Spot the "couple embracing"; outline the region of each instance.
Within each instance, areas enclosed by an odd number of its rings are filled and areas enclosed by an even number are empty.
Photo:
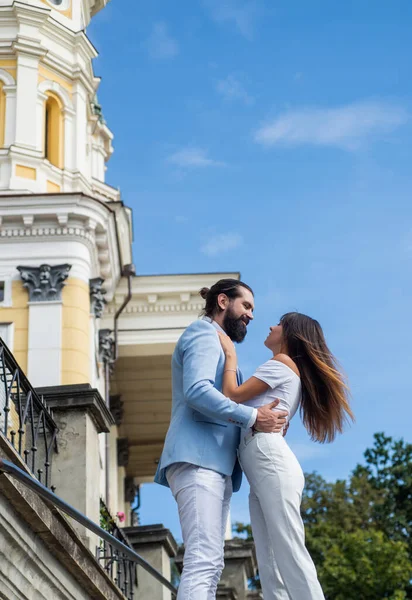
[[[330,442],[342,430],[346,419],[353,417],[347,398],[347,390],[318,322],[300,313],[288,313],[281,318],[278,325],[271,327],[265,345],[274,355],[256,370],[253,377],[244,382],[238,366],[234,342],[240,343],[245,338],[249,322],[253,319],[254,297],[252,289],[240,280],[224,279],[200,292],[206,303],[203,318],[191,324],[178,341],[172,360],[172,416],[155,481],[170,487],[177,504],[185,548],[184,565],[177,600],[213,600],[224,565],[224,539],[231,495],[239,489],[243,470],[250,484],[249,506],[264,600],[324,600],[323,594],[313,562],[305,546],[300,507],[304,478],[300,465],[285,440],[284,433],[298,408],[311,438],[320,442]]]

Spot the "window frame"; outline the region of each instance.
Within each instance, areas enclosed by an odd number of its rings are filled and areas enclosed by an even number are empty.
[[[0,308],[7,307],[11,307],[12,305],[12,281],[10,277],[4,277],[6,276],[0,274],[0,282],[4,283],[4,296],[3,300],[0,300]]]
[[[0,322],[0,336],[3,340],[7,346],[9,350],[13,353],[14,349],[14,322],[4,321],[6,322]]]

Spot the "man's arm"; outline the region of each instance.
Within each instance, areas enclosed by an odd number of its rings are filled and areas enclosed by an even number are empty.
[[[192,331],[190,337],[184,341],[182,350],[183,372],[183,388],[185,397],[189,405],[194,409],[209,417],[226,422],[230,422],[240,426],[246,428],[257,410],[251,407],[239,405],[227,398],[214,387],[217,367],[220,355],[220,343],[215,329],[205,322],[204,327],[200,327],[196,331]]]
[[[215,419],[232,423],[244,428],[248,428],[255,423],[260,431],[280,431],[285,423],[286,411],[275,411],[270,410],[278,404],[278,400],[257,410],[251,407],[237,404],[226,397],[214,387],[216,372],[220,354],[220,343],[216,331],[206,324],[195,331],[191,332],[191,336],[183,342],[182,354],[183,366],[183,386],[185,398],[190,406],[205,415]]]

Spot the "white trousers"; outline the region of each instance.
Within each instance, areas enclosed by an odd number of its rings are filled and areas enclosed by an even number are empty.
[[[319,582],[314,564],[305,546],[304,527],[300,512],[301,497],[304,485],[304,476],[298,461],[281,434],[271,433],[248,433],[242,441],[239,450],[239,460],[251,487],[249,501],[252,529],[255,542],[260,576],[264,600],[324,600],[324,596]]]
[[[166,473],[167,479],[174,497],[177,503],[185,550],[182,574],[178,592],[177,600],[215,600],[217,587],[224,565],[224,541],[230,501],[232,494],[232,483],[231,478],[211,470],[186,463],[176,463],[168,468]]]

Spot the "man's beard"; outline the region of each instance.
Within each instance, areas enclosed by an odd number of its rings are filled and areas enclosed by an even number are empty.
[[[241,343],[244,339],[247,333],[247,329],[246,324],[243,320],[243,317],[236,317],[231,309],[232,308],[228,308],[224,317],[223,322],[223,328],[225,332],[230,338],[234,342]]]

